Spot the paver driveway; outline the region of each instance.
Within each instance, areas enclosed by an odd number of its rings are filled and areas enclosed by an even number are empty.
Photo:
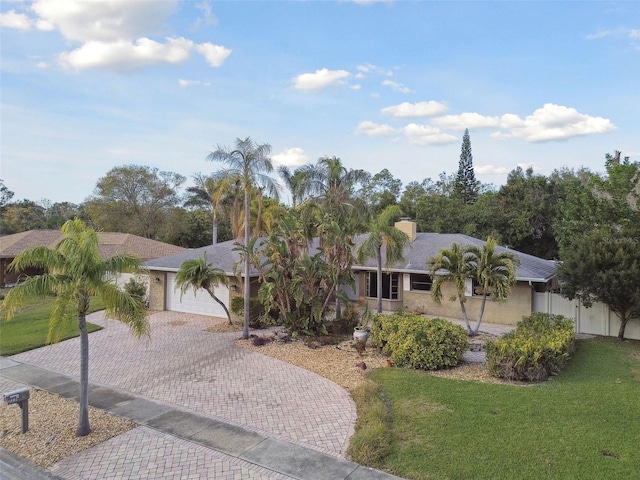
[[[209,317],[172,312],[159,312],[150,316],[151,338],[138,340],[131,335],[127,327],[114,320],[106,320],[99,311],[88,318],[92,323],[103,325],[104,329],[89,335],[90,360],[89,373],[91,383],[117,388],[180,408],[195,411],[213,418],[226,420],[336,456],[343,457],[356,420],[356,408],[348,393],[337,385],[311,372],[272,358],[237,347],[234,342],[240,333],[210,333],[204,331],[215,322]],[[17,361],[37,365],[66,375],[79,376],[79,338],[12,356]]]

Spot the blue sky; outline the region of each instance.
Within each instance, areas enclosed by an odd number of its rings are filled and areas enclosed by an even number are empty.
[[[347,168],[363,168],[374,174],[385,168],[405,183],[457,171],[463,131],[469,127],[476,175],[483,183],[503,184],[509,171],[521,164],[545,175],[562,166],[603,171],[604,154],[616,150],[640,162],[640,2],[585,2],[233,1],[217,2],[197,1],[5,0],[0,4],[1,48],[1,177],[17,199],[83,202],[92,192],[98,180],[114,167],[128,164],[145,165],[182,174],[190,180],[196,172],[209,173],[220,167],[204,159],[218,145],[232,145],[238,137],[271,144],[273,162],[294,168],[327,155],[340,157]]]

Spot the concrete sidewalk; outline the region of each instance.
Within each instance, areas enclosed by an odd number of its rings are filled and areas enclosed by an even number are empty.
[[[281,439],[271,437],[231,423],[213,419],[151,400],[101,386],[90,385],[89,400],[91,405],[137,423],[140,427],[59,462],[48,472],[33,468],[26,463],[10,469],[12,457],[3,454],[2,478],[44,479],[59,478],[97,479],[114,478],[189,478],[242,479],[249,478],[330,480],[347,479],[392,479],[397,477]],[[62,397],[77,400],[79,388],[78,381],[71,377],[2,357],[0,364],[0,376],[11,381],[54,393]],[[24,472],[25,476],[16,476],[16,470]]]

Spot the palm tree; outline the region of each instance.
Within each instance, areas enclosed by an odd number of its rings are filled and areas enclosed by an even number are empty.
[[[228,307],[215,295],[214,289],[221,284],[228,285],[228,277],[224,271],[207,262],[206,251],[203,256],[196,259],[190,259],[183,261],[176,275],[176,288],[180,288],[181,297],[191,288],[195,294],[200,289],[204,289],[224,310],[227,316],[230,326],[232,322]]]
[[[405,233],[393,226],[392,222],[401,215],[401,209],[396,205],[392,205],[385,208],[381,214],[371,223],[369,237],[358,247],[357,256],[358,263],[363,264],[367,258],[375,257],[377,269],[377,312],[382,313],[382,277],[383,273],[382,256],[382,248],[385,247],[385,268],[390,265],[403,259],[404,248],[409,239]]]
[[[496,241],[493,237],[489,237],[485,245],[481,247],[474,246],[468,247],[467,251],[476,258],[472,261],[475,278],[482,292],[482,302],[476,326],[470,333],[473,336],[477,335],[482,321],[487,297],[491,296],[492,299],[504,302],[508,297],[512,287],[516,282],[516,272],[519,265],[519,258],[513,253],[508,251],[496,252]]]
[[[68,221],[60,228],[64,236],[54,248],[40,247],[25,250],[15,257],[9,268],[15,271],[22,271],[29,268],[43,268],[45,273],[29,278],[9,292],[0,307],[6,320],[10,320],[18,309],[31,299],[55,296],[49,326],[47,342],[52,343],[59,341],[63,331],[76,319],[80,330],[80,412],[76,436],[84,436],[90,433],[88,410],[88,379],[89,347],[86,320],[90,298],[95,295],[103,302],[107,317],[114,318],[128,325],[135,336],[149,335],[150,329],[146,316],[148,312],[144,304],[137,298],[116,286],[115,277],[118,273],[127,272],[140,273],[144,271],[142,261],[134,255],[122,254],[101,259],[97,233],[78,219]]]
[[[431,295],[433,300],[437,303],[441,303],[442,299],[442,285],[446,282],[453,281],[456,291],[456,295],[451,298],[452,301],[458,299],[460,304],[464,320],[469,334],[473,333],[468,318],[465,306],[466,298],[465,294],[467,278],[473,276],[475,256],[460,245],[455,243],[448,249],[443,249],[434,257],[428,261],[428,266],[433,277],[433,281]]]
[[[206,176],[199,173],[194,175],[194,186],[187,188],[189,197],[185,203],[187,205],[202,205],[211,208],[213,217],[212,226],[212,244],[216,244],[218,237],[218,214],[222,203],[226,200],[229,195],[231,185],[227,178],[216,178],[213,176]]]
[[[234,149],[219,146],[205,158],[210,161],[218,161],[228,166],[215,175],[233,179],[241,186],[244,193],[244,245],[248,245],[251,237],[250,214],[251,193],[253,188],[260,188],[272,197],[278,198],[278,187],[275,181],[266,174],[273,172],[273,166],[270,157],[271,148],[269,144],[257,144],[249,136],[243,140],[238,138]],[[250,286],[249,270],[250,264],[248,256],[244,260],[244,319],[243,338],[249,338],[249,308]]]

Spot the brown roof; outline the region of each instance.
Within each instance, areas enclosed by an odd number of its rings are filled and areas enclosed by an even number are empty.
[[[100,252],[104,258],[121,253],[133,253],[145,261],[182,252],[186,250],[185,248],[131,234],[110,232],[98,232]],[[26,249],[41,246],[52,248],[63,238],[60,230],[32,230],[0,237],[0,258],[14,258],[17,254]]]

